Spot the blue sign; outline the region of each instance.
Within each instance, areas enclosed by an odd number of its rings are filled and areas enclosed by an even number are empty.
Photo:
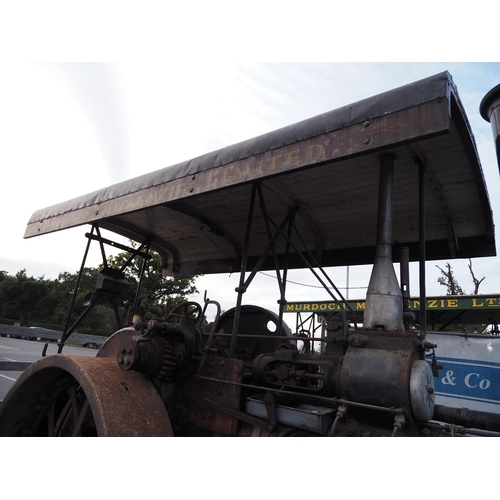
[[[437,356],[438,363],[443,365],[443,369],[439,370],[439,377],[434,377],[436,396],[441,396],[471,401],[472,402],[494,404],[500,408],[500,363],[470,360],[471,359],[441,357]]]

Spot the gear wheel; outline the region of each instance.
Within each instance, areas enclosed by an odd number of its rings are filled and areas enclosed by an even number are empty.
[[[164,338],[159,336],[155,336],[152,340],[156,345],[163,358],[162,365],[159,371],[155,374],[155,378],[160,381],[164,381],[168,382],[173,380],[174,371],[177,365],[177,357],[175,353],[174,347]]]

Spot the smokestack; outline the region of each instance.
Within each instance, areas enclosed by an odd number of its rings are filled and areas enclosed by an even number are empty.
[[[392,260],[392,201],[394,158],[394,154],[383,154],[380,160],[380,173],[377,230],[376,254],[367,293],[363,323],[364,329],[370,330],[381,328],[386,331],[405,331],[403,319],[403,299],[401,290],[398,283]]]
[[[479,110],[482,117],[491,124],[496,147],[497,162],[500,170],[500,85],[498,85],[487,93],[481,102]]]

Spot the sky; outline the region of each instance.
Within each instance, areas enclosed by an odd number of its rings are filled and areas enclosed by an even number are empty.
[[[495,220],[500,217],[499,178],[491,126],[480,117],[478,107],[483,96],[500,81],[500,63],[333,63],[175,62],[55,63],[15,61],[3,64],[0,70],[0,134],[2,141],[0,157],[4,179],[0,201],[3,243],[0,247],[0,269],[12,274],[22,269],[30,276],[54,279],[61,271],[75,272],[79,269],[86,241],[87,226],[30,239],[22,239],[27,221],[36,210],[276,129],[446,70],[451,73],[468,116],[477,145],[489,193]],[[200,295],[191,298],[202,301],[204,292],[226,310],[235,305],[238,274],[197,278]],[[328,269],[337,287],[349,298],[364,298],[371,267],[349,268],[348,279],[346,268]],[[329,299],[308,271],[294,271],[290,276],[288,301]],[[267,273],[258,276],[244,297],[245,302],[277,310],[278,289],[274,279]],[[500,257],[472,260],[477,279],[485,277],[479,293],[500,293],[500,278],[496,271]],[[443,295],[447,290],[436,282],[446,262],[428,262],[427,267],[427,295]],[[466,259],[450,262],[459,282],[466,292],[472,292],[473,286]],[[417,267],[412,263],[410,287],[412,295],[419,295]],[[101,262],[97,245],[88,262],[94,266]]]

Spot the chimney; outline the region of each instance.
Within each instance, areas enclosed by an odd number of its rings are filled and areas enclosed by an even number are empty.
[[[377,230],[376,251],[374,264],[367,292],[363,323],[364,330],[373,330],[381,328],[385,331],[405,331],[403,319],[403,299],[401,290],[394,270],[392,258],[392,201],[394,158],[394,154],[383,154],[380,160],[380,173]]]
[[[496,147],[497,162],[500,170],[500,83],[487,93],[481,102],[479,110],[482,117],[491,124]]]

